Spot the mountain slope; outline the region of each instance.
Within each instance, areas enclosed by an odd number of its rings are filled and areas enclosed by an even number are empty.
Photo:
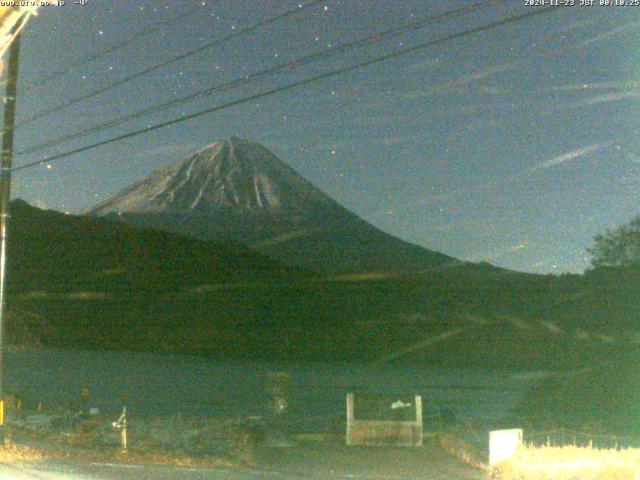
[[[159,171],[95,206],[87,214],[95,216],[106,216],[132,224],[172,231],[197,238],[240,242],[283,262],[311,269],[336,272],[392,271],[397,272],[438,269],[459,262],[445,255],[405,242],[377,229],[340,205],[303,178],[264,147],[256,143],[232,137],[212,144],[186,159]]]
[[[271,260],[238,244],[224,244],[195,240],[169,233],[137,228],[99,218],[81,217],[37,209],[20,200],[11,204],[12,212],[11,232],[9,237],[10,267],[10,287],[12,291],[27,292],[113,291],[133,293],[144,291],[179,291],[205,284],[256,281],[299,277],[301,273]]]

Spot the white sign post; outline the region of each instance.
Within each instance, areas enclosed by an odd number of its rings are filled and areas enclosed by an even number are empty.
[[[523,442],[523,429],[511,429],[509,430],[503,430],[491,431],[489,434],[489,464],[491,467],[503,460],[513,457],[517,449]]]

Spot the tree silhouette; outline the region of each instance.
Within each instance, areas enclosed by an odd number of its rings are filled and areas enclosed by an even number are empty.
[[[593,246],[586,251],[592,256],[592,264],[594,267],[613,266],[629,266],[640,265],[640,215],[635,217],[632,221],[613,230],[607,230],[604,234],[600,234],[595,237]]]

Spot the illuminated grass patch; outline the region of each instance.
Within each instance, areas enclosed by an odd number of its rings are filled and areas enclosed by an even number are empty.
[[[494,468],[489,476],[491,480],[628,480],[640,478],[640,449],[626,449],[622,450],[608,449],[602,450],[591,448],[569,446],[561,447],[544,447],[525,447],[519,448],[514,457],[500,463]]]

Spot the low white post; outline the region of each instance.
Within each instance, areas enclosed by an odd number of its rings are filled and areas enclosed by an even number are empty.
[[[112,423],[114,429],[120,430],[121,442],[121,446],[122,452],[126,453],[127,449],[127,412],[126,405],[123,409],[122,413],[118,420]]]
[[[508,430],[503,430],[491,431],[489,434],[489,465],[492,466],[503,460],[508,459],[513,457],[518,447],[522,445],[523,439],[523,429],[510,429]]]
[[[125,451],[127,450],[127,424],[126,411],[126,407],[123,407],[123,411],[122,415],[123,419],[122,424],[121,440],[122,446],[122,450]]]

